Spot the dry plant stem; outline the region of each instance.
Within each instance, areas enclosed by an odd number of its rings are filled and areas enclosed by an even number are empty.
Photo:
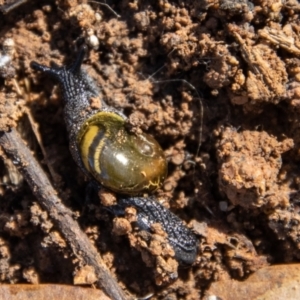
[[[40,147],[43,155],[44,160],[48,168],[51,175],[52,182],[54,183],[54,186],[57,186],[60,177],[55,171],[53,167],[49,161],[47,153],[43,144],[42,138],[40,133],[38,124],[35,122],[30,110],[26,110],[25,112],[28,118],[31,128]]]
[[[16,0],[15,2],[4,5],[3,4],[0,8],[0,12],[1,11],[4,13],[2,14],[6,14],[18,7],[24,3],[28,2],[28,0]]]
[[[113,299],[127,299],[124,293],[119,286],[106,267],[99,254],[89,240],[87,236],[83,233],[78,225],[71,216],[71,211],[66,208],[58,197],[56,191],[52,188],[51,184],[43,171],[19,135],[13,128],[10,132],[0,132],[0,144],[6,154],[18,168],[26,180],[40,204],[49,214],[52,220],[58,228],[72,249],[74,254],[82,260],[86,264],[93,267],[98,280],[96,283],[107,295]]]

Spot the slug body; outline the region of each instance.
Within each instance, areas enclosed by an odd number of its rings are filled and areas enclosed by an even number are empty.
[[[131,206],[137,210],[137,225],[140,230],[151,232],[151,225],[155,223],[160,223],[163,229],[168,235],[168,240],[174,251],[176,260],[183,266],[191,265],[195,261],[198,247],[198,240],[194,233],[184,225],[178,217],[152,198],[147,198],[147,202],[144,197],[129,197],[118,199],[118,204],[107,209],[111,210],[115,215],[125,215],[125,208]]]
[[[72,66],[68,68],[55,66],[51,68],[34,62],[31,63],[31,67],[50,75],[58,80],[62,89],[65,106],[64,111],[66,124],[69,136],[70,148],[73,158],[84,172],[98,181],[101,185],[119,193],[128,194],[137,194],[150,192],[158,188],[165,179],[167,171],[167,165],[163,151],[155,139],[148,135],[143,133],[137,135],[126,130],[126,117],[120,112],[114,108],[107,105],[102,99],[100,90],[90,77],[81,70],[81,65],[86,51],[83,47]],[[91,106],[92,99],[99,99],[100,103],[99,108],[95,109]]]
[[[118,204],[107,208],[115,214],[124,214],[125,207],[132,206],[137,209],[137,225],[142,230],[151,231],[151,224],[160,223],[168,236],[169,243],[173,247],[176,259],[183,265],[188,265],[193,263],[196,257],[198,242],[196,237],[191,230],[184,226],[181,220],[175,215],[151,198],[137,197],[131,196],[152,191],[159,187],[165,179],[167,171],[167,165],[163,151],[154,138],[146,134],[136,134],[129,132],[126,128],[126,117],[116,109],[107,105],[102,99],[100,90],[91,78],[81,70],[81,65],[87,48],[82,48],[76,60],[71,67],[49,67],[32,62],[30,67],[50,75],[58,80],[62,89],[65,106],[64,110],[66,127],[68,132],[71,154],[78,165],[85,173],[103,186],[121,194],[132,195],[119,199]],[[100,105],[97,109],[90,105],[93,99],[99,99]]]

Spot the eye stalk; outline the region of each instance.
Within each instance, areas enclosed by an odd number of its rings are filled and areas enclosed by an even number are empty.
[[[70,143],[70,148],[73,158],[84,172],[95,179],[102,185],[116,192],[124,194],[139,194],[151,192],[161,186],[167,174],[167,163],[162,149],[155,139],[149,135],[145,134],[135,134],[129,131],[125,128],[126,118],[123,114],[114,108],[107,105],[103,100],[99,88],[87,74],[81,70],[81,65],[87,48],[82,48],[75,62],[69,67],[61,66],[49,67],[32,62],[30,67],[48,74],[58,80],[63,91],[63,96],[65,104],[64,112]],[[91,107],[90,102],[91,98],[98,98],[101,102],[100,109],[95,109]]]

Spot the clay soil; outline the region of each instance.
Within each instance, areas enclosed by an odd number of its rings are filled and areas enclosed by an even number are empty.
[[[300,258],[300,195],[298,191],[300,183],[300,38],[299,4],[296,0],[280,1],[267,0],[167,1],[109,1],[102,3],[75,0],[37,1],[32,0],[0,17],[0,131],[6,131],[15,126],[42,166],[64,204],[74,212],[74,217],[99,251],[122,288],[139,297],[153,294],[152,299],[200,299],[212,282],[229,278],[243,280],[258,269],[271,264],[298,262]],[[85,203],[86,180],[70,156],[68,140],[63,118],[63,105],[59,88],[54,80],[32,70],[29,65],[34,60],[47,66],[52,62],[68,65],[73,61],[80,46],[85,43],[89,46],[89,53],[85,61],[86,71],[99,83],[105,102],[125,112],[133,126],[154,136],[163,148],[169,163],[167,179],[155,195],[163,204],[182,219],[199,237],[199,247],[197,259],[191,267],[178,269],[178,279],[163,274],[160,266],[149,264],[148,258],[139,247],[134,247],[131,236],[127,234],[126,223],[116,219],[99,205],[98,199]],[[66,242],[62,239],[12,162],[3,156],[0,165],[0,280],[4,283],[56,283],[73,284],[78,263]],[[0,1],[0,5],[8,5],[9,1]],[[155,249],[149,254],[157,255]]]

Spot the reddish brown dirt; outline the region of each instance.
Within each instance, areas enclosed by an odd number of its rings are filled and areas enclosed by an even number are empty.
[[[259,0],[252,2],[247,0],[193,1],[107,1],[109,7],[92,2],[71,0],[51,1],[36,1],[32,0],[0,18],[0,131],[16,126],[52,181],[64,203],[71,208],[83,229],[102,254],[108,267],[114,273],[122,287],[139,296],[154,293],[153,299],[199,299],[210,284],[217,280],[230,278],[240,280],[267,264],[297,262],[300,257],[299,227],[300,223],[298,191],[300,183],[299,121],[300,85],[300,5],[296,0],[284,1]],[[29,65],[32,60],[48,65],[52,61],[60,65],[72,63],[80,46],[84,42],[91,46],[85,68],[101,87],[105,101],[127,114],[131,124],[155,137],[162,146],[169,162],[169,175],[156,196],[194,230],[200,241],[198,258],[191,268],[178,269],[171,250],[166,248],[164,232],[157,228],[151,239],[142,233],[133,232],[130,223],[135,214],[131,210],[125,218],[115,219],[96,202],[84,203],[86,181],[70,156],[67,136],[63,119],[60,91],[52,80],[31,70]],[[0,165],[0,281],[8,283],[73,283],[77,263],[65,242],[53,226],[47,215],[40,209],[26,184],[11,162],[2,158]],[[109,194],[101,196],[107,202],[112,202],[115,198]],[[99,105],[98,99],[93,99],[92,105]],[[1,64],[7,54],[8,61]],[[16,46],[10,45],[11,38]]]

